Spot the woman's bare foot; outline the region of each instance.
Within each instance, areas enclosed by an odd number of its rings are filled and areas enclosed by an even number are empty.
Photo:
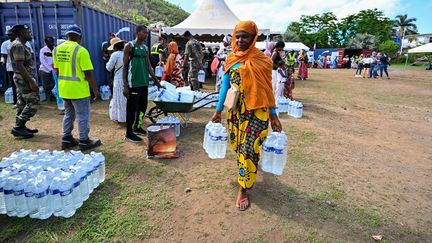
[[[236,203],[236,207],[241,211],[243,211],[247,209],[250,205],[249,198],[247,194],[247,190],[241,187],[239,189],[237,198]]]

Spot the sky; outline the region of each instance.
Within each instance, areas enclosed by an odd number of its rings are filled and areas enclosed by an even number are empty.
[[[333,12],[339,19],[348,16],[346,15],[354,14],[361,10],[377,8],[385,13],[385,15],[391,19],[400,14],[406,14],[410,17],[415,17],[419,33],[432,33],[432,0],[412,0],[408,1],[402,0],[310,0],[267,0],[268,4],[261,0],[224,0],[230,8],[237,16],[240,20],[254,20],[260,28],[269,28],[274,31],[279,31],[284,32],[286,28],[291,21],[298,21],[301,15],[312,15],[325,12]],[[190,13],[194,11],[200,1],[207,1],[205,0],[166,0],[178,6]]]

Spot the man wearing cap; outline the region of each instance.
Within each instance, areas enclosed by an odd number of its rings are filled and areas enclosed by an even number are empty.
[[[90,87],[91,87],[96,100],[99,96],[99,92],[92,72],[93,68],[89,53],[85,48],[79,45],[81,41],[82,31],[77,25],[70,25],[66,31],[67,41],[56,47],[53,51],[54,55],[53,59],[54,67],[58,69],[58,84],[59,96],[64,100],[65,112],[63,123],[63,128],[62,149],[67,149],[79,145],[81,150],[91,149],[101,145],[100,139],[91,140],[89,137],[90,126],[89,122],[90,118],[90,100],[91,102]],[[79,143],[72,135],[73,125],[76,117],[78,121]]]
[[[34,75],[35,65],[33,61],[31,49],[26,44],[26,42],[32,40],[32,33],[27,25],[14,25],[11,30],[16,37],[12,44],[8,54],[9,54],[14,74],[13,77],[17,90],[16,117],[16,124],[11,132],[15,137],[24,138],[29,138],[33,137],[33,134],[38,132],[38,129],[30,129],[26,127],[26,123],[36,114],[39,103],[39,89]]]
[[[189,31],[186,31],[183,35],[188,41],[186,44],[183,63],[184,67],[182,68],[185,68],[188,61],[190,62],[188,77],[189,84],[190,84],[193,90],[199,90],[198,73],[199,71],[203,69],[203,65],[202,63],[203,59],[203,55],[201,45],[196,39],[194,39]]]

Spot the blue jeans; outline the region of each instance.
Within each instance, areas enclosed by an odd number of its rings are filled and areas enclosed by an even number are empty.
[[[373,63],[371,64],[370,65],[369,75],[370,79],[371,77],[375,77],[374,78],[378,76],[378,67],[380,66],[374,63]]]
[[[389,76],[387,68],[389,66],[385,65],[380,65],[380,75],[381,79],[383,75],[383,70],[388,78]]]
[[[71,137],[74,125],[75,117],[78,121],[79,141],[86,141],[89,137],[88,135],[90,130],[90,126],[89,122],[90,118],[90,97],[79,99],[64,99],[65,113],[63,121],[63,137]]]

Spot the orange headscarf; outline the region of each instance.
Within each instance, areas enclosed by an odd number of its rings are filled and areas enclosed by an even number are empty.
[[[173,41],[168,44],[168,48],[169,56],[165,65],[165,73],[170,76],[171,76],[176,64],[176,57],[179,52],[177,43]]]
[[[227,57],[225,71],[228,72],[231,67],[239,62],[242,63],[239,70],[243,88],[245,91],[245,97],[246,109],[251,110],[262,108],[272,108],[276,107],[272,87],[272,69],[273,65],[272,60],[259,50],[255,46],[258,36],[258,28],[253,21],[240,21],[236,26],[233,32],[232,42],[233,52]],[[254,36],[254,40],[248,49],[244,51],[240,51],[237,44],[236,33],[238,31],[244,31]]]

